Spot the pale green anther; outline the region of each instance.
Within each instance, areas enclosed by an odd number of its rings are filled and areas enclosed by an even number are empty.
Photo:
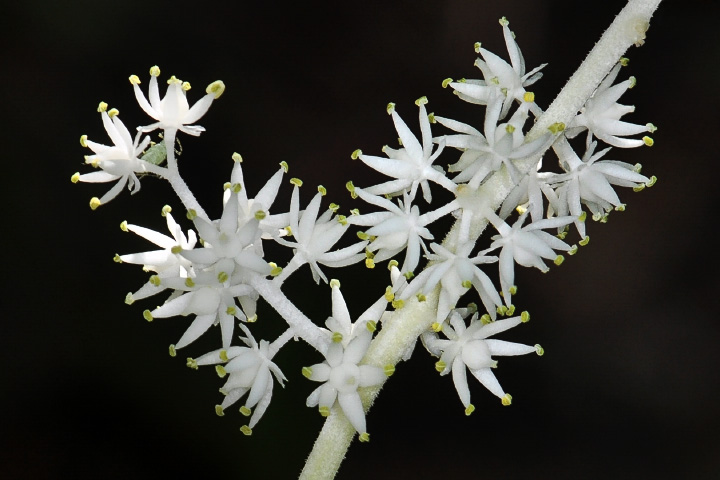
[[[626,204],[621,204],[615,207],[615,211],[622,212],[624,212],[626,209]]]
[[[222,350],[219,352],[219,356],[222,361],[227,362],[228,360],[227,352],[226,350]]]
[[[565,124],[561,122],[556,122],[549,126],[548,128],[552,134],[556,135],[565,130]]]
[[[197,213],[194,209],[190,209],[189,211],[188,209],[186,216],[189,220],[193,220],[197,217]]]
[[[134,299],[131,292],[127,294],[125,298],[125,302],[128,306],[129,305],[133,304],[135,300]]]
[[[654,145],[654,141],[651,137],[647,136],[644,136],[642,139],[645,145],[648,146],[652,146]]]
[[[508,307],[506,314],[506,315],[510,315],[510,316],[514,314],[515,310],[516,307],[512,304]]]
[[[502,94],[503,94],[503,96],[507,97],[508,91],[508,89],[506,88],[502,88],[500,89]]]
[[[226,389],[220,388],[218,390],[220,394],[224,395],[222,396],[226,396],[228,395],[228,391],[224,390]]]
[[[463,280],[461,284],[463,288],[467,288],[468,289],[472,287],[472,282],[469,280]]]
[[[107,112],[109,117],[112,118],[117,115],[119,114],[119,110],[117,108],[113,108]]]
[[[543,347],[540,347],[542,346],[538,344],[534,345],[537,355],[539,356],[543,356],[545,352]]]
[[[563,263],[565,259],[563,255],[558,255],[554,260],[554,264],[558,266],[562,264]]]
[[[370,440],[369,434],[367,432],[363,432],[365,433],[360,434],[358,438],[360,442],[369,442]]]
[[[194,370],[198,370],[198,365],[196,360],[190,357],[189,356],[186,360],[186,366]]]
[[[281,274],[283,270],[282,267],[276,266],[273,269],[272,267],[271,273],[270,271],[271,276],[275,277]]]
[[[123,263],[121,258],[120,258],[119,254],[115,254],[114,258],[113,256],[113,261],[116,263]]]
[[[501,401],[504,406],[508,406],[511,405],[512,401],[512,396],[509,394],[505,394]]]
[[[638,163],[636,163],[633,169],[633,171],[637,173],[641,173],[642,168],[642,164]]]
[[[369,235],[364,232],[360,231],[358,231],[356,235],[361,240],[367,240],[369,239]]]
[[[334,203],[331,203],[328,208],[334,213],[339,209],[339,205]]]
[[[312,374],[312,369],[309,367],[303,367],[302,370],[302,375],[309,379],[311,378]]]
[[[223,93],[225,89],[225,84],[221,80],[217,80],[208,85],[206,89],[206,93],[213,94],[215,99],[218,99]]]
[[[409,272],[406,272],[402,275],[408,280],[412,279],[414,277],[414,273],[411,271],[407,271]]]
[[[227,190],[231,188],[232,184],[229,182],[225,182],[223,185],[223,190]]]
[[[607,223],[608,217],[607,213],[600,218],[600,223]]]
[[[226,310],[226,314],[233,316],[236,314],[236,307],[234,306],[228,306]]]
[[[518,290],[518,287],[514,285],[509,288],[509,293],[512,295],[516,295]]]
[[[475,53],[480,53],[482,46],[481,42],[475,42],[474,45],[474,49]]]
[[[262,211],[263,210],[259,210],[255,212],[254,216],[258,221],[262,220],[266,218],[266,212]]]
[[[404,301],[400,299],[396,299],[391,302],[392,307],[397,310],[402,309],[404,306]]]
[[[601,220],[603,215],[599,213],[594,213],[592,217],[592,220],[595,221],[599,221]]]
[[[187,277],[184,282],[187,287],[190,288],[194,287],[195,285],[195,284],[192,278],[188,277]]]
[[[507,124],[505,129],[508,134],[511,134],[515,131],[515,127],[513,125],[509,124]]]
[[[220,378],[224,378],[227,374],[227,373],[223,366],[221,365],[216,365],[215,368],[217,374]]]
[[[161,214],[163,217],[167,217],[165,216],[172,211],[172,209],[169,205],[165,205],[162,209]]]
[[[237,163],[241,163],[243,162],[243,158],[242,157],[239,153],[235,152],[234,152],[231,157],[233,161]]]
[[[377,324],[375,321],[371,320],[367,322],[366,325],[367,330],[371,332],[371,333],[375,332],[377,328]]]
[[[332,339],[332,340],[334,343],[338,343],[342,342],[343,338],[343,335],[339,332],[333,332]]]
[[[353,151],[351,155],[351,159],[354,160],[358,159],[361,154],[362,156],[362,152],[361,149],[357,149]]]
[[[416,296],[418,302],[425,302],[426,300],[426,296],[423,294],[422,293],[418,293]]]
[[[125,232],[128,232],[127,223],[127,221],[122,221],[120,225],[120,229]]]
[[[160,74],[160,70],[158,66],[156,65],[152,67],[151,67],[149,72],[151,76],[158,77]]]
[[[247,318],[247,322],[249,323],[253,323],[257,321],[258,317],[257,314],[256,314]]]
[[[241,193],[239,192],[243,189],[242,188],[241,184],[237,183],[232,185],[232,189],[233,193]]]
[[[499,315],[503,316],[507,313],[508,309],[509,308],[504,305],[498,306],[496,310]]]
[[[392,114],[394,112],[395,108],[395,103],[391,102],[387,104],[386,109],[386,110],[388,114]]]
[[[476,303],[472,302],[468,304],[466,308],[472,313],[473,313],[477,312],[478,308]]]
[[[415,101],[416,106],[425,105],[428,103],[428,100],[426,96],[422,96]]]
[[[624,67],[628,65],[629,63],[629,58],[625,57],[621,57],[619,61],[620,65]]]
[[[436,371],[441,372],[443,372],[446,368],[447,366],[445,362],[443,361],[438,361],[437,363],[436,361],[435,367]]]
[[[502,26],[507,26],[509,25],[509,21],[504,16],[499,19],[499,24]]]
[[[480,318],[480,321],[485,325],[492,323],[492,320],[489,314],[485,313],[487,314],[483,314]]]
[[[243,434],[247,436],[251,436],[252,434],[252,429],[246,425],[245,425],[241,427],[240,430]]]
[[[177,245],[171,248],[171,252],[174,254],[178,254],[182,252],[183,248],[181,246]]]
[[[587,217],[587,212],[583,211],[579,216],[578,219],[578,221],[583,222],[585,222]]]
[[[645,189],[646,186],[643,184],[633,187],[633,191],[635,192],[639,192]]]
[[[289,169],[289,165],[285,161],[281,161],[283,162],[280,162],[280,166],[281,166],[285,173],[288,173]]]
[[[632,88],[636,86],[637,82],[637,81],[636,77],[632,76],[629,77],[630,83],[628,88],[632,89]]]
[[[653,175],[652,177],[651,175],[649,182],[648,181],[645,185],[648,187],[650,187],[654,186],[657,181],[657,177]]]
[[[569,255],[575,255],[578,251],[578,246],[574,244],[568,252]]]
[[[396,260],[391,260],[388,264],[388,269],[391,270],[393,266],[394,267],[398,267],[399,265],[398,261]]]
[[[447,78],[442,81],[442,86],[443,88],[447,88],[448,85],[453,82],[453,79],[451,78]],[[477,46],[480,43],[476,43]]]
[[[347,217],[343,215],[338,215],[336,218],[339,223],[344,226],[347,225]]]
[[[394,293],[392,287],[393,286],[387,286],[385,292],[384,296],[386,300],[386,301],[390,302],[394,300]]]
[[[225,272],[220,272],[217,277],[217,278],[220,283],[224,283],[228,281],[229,277],[229,275]]]
[[[590,239],[590,237],[588,236],[586,236],[578,242],[580,246],[585,246],[589,243]]]
[[[389,377],[393,375],[395,371],[395,367],[392,365],[386,365],[383,370],[386,376]]]
[[[431,325],[431,329],[435,332],[440,332],[442,329],[442,323],[436,322],[435,322]]]
[[[566,237],[568,233],[567,231],[562,231],[555,236],[563,241]]]
[[[528,311],[523,311],[520,316],[523,323],[527,323],[530,319],[530,315]]]
[[[652,133],[656,132],[658,127],[651,123],[647,123],[646,126],[647,127],[649,132]]]
[[[346,185],[346,189],[350,192],[353,193],[355,188],[353,182],[351,181],[347,181],[345,187]]]
[[[78,182],[80,177],[80,173],[79,172],[75,172],[71,177],[71,181],[72,183],[76,183]]]
[[[340,288],[341,285],[339,280],[335,279],[331,279],[329,283],[329,286],[332,288],[336,288],[334,287]]]
[[[252,414],[252,410],[249,408],[243,405],[244,406],[241,406],[239,410],[242,415],[246,416],[246,417],[251,415]]]
[[[160,277],[156,275],[152,275],[149,280],[150,283],[155,286],[160,286],[161,282],[161,281]]]
[[[468,416],[472,414],[475,410],[475,408],[473,404],[469,404],[467,408],[465,410],[465,415]]]
[[[428,121],[433,124],[437,122],[436,121],[435,117],[434,112],[432,112],[428,114]]]
[[[169,345],[169,355],[172,357],[176,357],[176,349],[174,344],[170,344],[172,345]]]
[[[80,143],[82,147],[87,147],[87,135],[81,135],[80,139]]]
[[[500,83],[499,78],[496,76],[491,79],[490,82],[496,85],[499,85]]]
[[[99,113],[107,111],[108,105],[106,102],[101,101],[98,105],[97,112]]]
[[[325,187],[321,185],[320,184],[317,188],[318,192],[322,195],[320,196],[325,196],[327,193],[327,191]]]
[[[221,417],[224,416],[224,412],[222,406],[220,405],[216,405],[215,407],[215,411],[216,415]]]
[[[294,177],[290,179],[290,183],[298,187],[301,187],[303,184],[302,180],[301,180],[298,178]]]
[[[467,80],[464,78],[462,78],[458,80],[458,83],[466,83]]]
[[[320,416],[327,417],[330,415],[330,408],[326,406],[320,406],[319,409]]]

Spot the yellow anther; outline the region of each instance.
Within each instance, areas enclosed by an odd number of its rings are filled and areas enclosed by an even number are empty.
[[[400,299],[396,299],[391,302],[392,307],[397,310],[402,309],[404,306],[404,301]]]
[[[365,266],[369,269],[374,269],[375,265],[375,263],[373,259],[371,258],[366,258],[365,262]]]
[[[651,175],[649,182],[648,181],[645,185],[648,187],[650,187],[654,186],[657,181],[657,177],[653,175],[652,177]]]
[[[629,63],[629,58],[625,57],[621,57],[623,58],[620,58],[619,63],[624,67],[628,65]]]
[[[149,283],[150,283],[156,287],[161,285],[161,280],[159,276],[157,275],[152,275],[149,279]]]
[[[187,277],[184,282],[187,287],[190,288],[194,287],[195,285],[195,284],[192,278],[188,277]]]
[[[629,87],[627,88],[631,89],[635,87],[637,83],[637,81],[636,77],[632,76],[630,76],[628,80],[629,80]]]
[[[499,315],[503,316],[507,313],[508,309],[508,307],[504,305],[498,306],[496,310]]]
[[[101,204],[100,200],[96,197],[92,197],[89,203],[89,205],[92,210],[96,210]]]
[[[469,280],[463,280],[461,284],[463,288],[464,288],[468,289],[472,287],[472,282]]]
[[[226,310],[226,312],[228,315],[235,316],[237,312],[237,310],[235,306],[229,306]]]
[[[303,367],[302,370],[302,375],[309,379],[311,378],[312,374],[312,369],[309,367]]]
[[[474,45],[474,50],[476,53],[480,53],[482,46],[481,42],[475,42]]]
[[[436,123],[436,121],[435,117],[434,112],[432,112],[428,114],[428,121],[432,124]]]
[[[330,408],[326,406],[320,406],[318,410],[319,410],[320,415],[324,417],[328,417],[330,414]]]
[[[639,192],[645,189],[646,185],[644,184],[640,184],[640,185],[633,187],[633,191],[635,192]]]
[[[186,366],[194,370],[198,370],[198,365],[196,360],[190,357],[189,356],[186,360]]]
[[[119,110],[115,108],[113,108],[107,112],[109,117],[111,118],[119,114]]]
[[[242,415],[246,416],[246,417],[251,415],[252,414],[252,410],[246,406],[244,405],[242,406],[241,406],[239,410]]]
[[[120,229],[124,232],[128,232],[128,226],[127,221],[122,221],[120,225]]]
[[[222,350],[219,352],[219,356],[222,361],[227,362],[228,360],[227,352],[226,350]]]
[[[465,410],[465,415],[468,416],[472,414],[475,410],[475,408],[473,404],[469,404],[467,408]]]
[[[192,221],[193,220],[197,217],[197,212],[193,209],[191,209],[187,211],[186,216],[188,219]]]
[[[356,234],[359,239],[362,240],[367,240],[369,239],[369,235],[366,233],[362,231],[358,231]]]
[[[227,374],[227,373],[223,366],[221,365],[216,365],[215,368],[217,374],[220,378],[224,378]]]
[[[626,204],[620,204],[615,207],[615,211],[622,212],[624,212],[626,209]]]
[[[252,434],[252,430],[249,426],[245,425],[241,427],[240,426],[240,430],[244,435],[248,436],[251,436]]]
[[[168,205],[164,205],[166,206],[163,206],[161,214],[163,217],[167,217],[165,216],[172,211],[172,208]]]
[[[427,298],[425,297],[427,296],[421,293],[417,293],[419,294],[416,294],[416,299],[417,297],[418,302],[425,302]]]
[[[485,325],[492,323],[492,319],[488,313],[484,314],[480,317],[480,321]]]
[[[503,96],[507,97],[508,93],[508,89],[504,87],[500,89],[500,90],[503,95]]]
[[[117,263],[123,263],[122,259],[120,258],[119,254],[115,254],[114,258],[113,256],[113,261]]]
[[[578,242],[580,246],[584,246],[588,245],[589,241],[590,241],[590,237],[588,236],[586,236]]]
[[[337,215],[336,219],[340,224],[344,226],[348,224],[347,219],[347,217],[343,215]]]
[[[543,356],[545,352],[544,353],[544,348],[540,346],[542,345],[537,344],[535,345],[534,345],[536,352],[538,356]]]
[[[289,166],[287,162],[283,161],[279,163],[281,167],[285,173],[288,173],[289,169]]]
[[[644,136],[642,139],[645,145],[648,146],[652,146],[654,145],[654,141],[651,137],[647,136]]]
[[[332,339],[332,340],[334,343],[338,343],[342,342],[343,338],[343,335],[339,332],[333,332]]]
[[[156,64],[155,66],[151,67],[149,71],[149,72],[151,76],[158,77],[160,74],[160,69]]]
[[[366,324],[366,329],[372,333],[376,331],[377,327],[377,322],[373,321],[374,320],[369,320]]]
[[[507,124],[505,129],[508,134],[511,134],[515,131],[515,127],[513,125],[509,124]]]
[[[97,112],[101,113],[107,111],[108,107],[108,104],[105,102],[101,101],[98,106],[97,108]]]
[[[516,295],[518,290],[518,287],[514,285],[509,288],[509,293],[512,295]]]
[[[440,332],[442,329],[442,323],[436,322],[435,322],[431,325],[431,329],[435,332]]]
[[[422,96],[415,101],[415,103],[417,106],[426,105],[428,102],[428,100],[426,96]]]
[[[168,349],[169,355],[172,357],[176,357],[177,352],[174,344],[170,344]]]
[[[393,301],[395,297],[394,294],[392,287],[393,286],[388,286],[385,291],[384,298],[389,302]]]
[[[395,367],[393,365],[389,365],[389,364],[385,366],[384,367],[383,369],[386,376],[389,377],[393,375],[395,371]]]
[[[153,317],[150,311],[150,310],[147,309],[143,311],[143,317],[146,321],[151,322],[153,321]]]
[[[231,157],[234,162],[237,163],[242,163],[243,161],[243,156],[236,152],[234,152]]]
[[[289,182],[295,186],[300,187],[303,185],[302,179],[301,181],[299,178],[291,178]]]
[[[176,254],[177,254],[181,253],[183,249],[181,246],[178,245],[171,247],[171,253]]]
[[[505,394],[501,401],[504,406],[508,406],[511,405],[512,401],[512,396],[509,394]]]
[[[391,270],[392,270],[393,267],[398,267],[399,264],[397,260],[391,260],[388,264],[388,269]]]
[[[255,212],[254,217],[258,220],[262,220],[266,218],[267,213],[261,210],[259,210]]]
[[[141,82],[138,76],[136,75],[131,75],[129,78],[130,83],[133,85],[139,85]]]
[[[271,273],[271,276],[275,277],[281,274],[283,270],[283,268],[278,266],[274,266],[271,270],[270,275]]]
[[[554,264],[558,266],[562,264],[563,263],[565,259],[563,255],[558,255],[554,260]]]
[[[213,94],[215,99],[218,99],[222,95],[225,90],[225,85],[220,79],[211,83],[206,89],[206,94]]]
[[[360,442],[361,442],[365,443],[370,441],[369,433],[365,432],[361,434],[360,434],[358,438]]]
[[[504,16],[499,19],[499,24],[502,26],[507,26],[509,25],[509,21]]]
[[[186,81],[182,83],[181,87],[183,91],[189,91],[191,88],[191,84],[188,82]]]
[[[507,310],[506,315],[510,315],[510,316],[514,314],[516,308],[512,303]]]
[[[578,246],[576,245],[572,245],[570,250],[568,252],[569,255],[571,256],[575,255],[578,251]]]
[[[88,147],[87,142],[87,135],[81,135],[80,139],[80,143],[82,147]]]
[[[340,281],[336,279],[331,279],[329,283],[330,288],[340,288],[341,286]]]
[[[232,184],[229,182],[225,182],[223,185],[223,190],[227,190],[231,188]]]
[[[331,203],[328,207],[328,209],[332,211],[334,213],[336,213],[339,208],[339,205],[335,203]]]
[[[453,82],[453,79],[451,78],[447,78],[442,81],[442,86],[443,88],[447,88],[448,85]]]
[[[520,316],[523,323],[525,323],[529,322],[530,318],[530,315],[528,311],[523,311]]]
[[[395,103],[391,102],[387,104],[386,109],[386,110],[388,114],[392,114],[395,110]]]
[[[403,275],[408,281],[414,277],[414,273],[412,271],[408,271],[408,272],[403,273]]]
[[[552,134],[556,135],[565,130],[565,124],[561,122],[556,122],[558,123],[554,123],[547,128],[549,129]]]
[[[441,360],[437,362],[436,361],[435,367],[436,371],[441,372],[443,372],[446,368],[447,366],[445,362]]]
[[[535,100],[535,96],[533,92],[526,92],[523,96],[523,100],[528,103],[536,101]]]
[[[327,193],[327,191],[325,187],[321,185],[320,184],[317,188],[319,193],[322,195],[320,196],[325,196]]]
[[[215,411],[216,415],[221,417],[224,416],[224,412],[222,406],[220,405],[216,405],[215,407]]]
[[[252,323],[256,322],[258,318],[257,314],[255,314],[253,315],[248,317],[247,320],[248,323]]]
[[[242,189],[242,185],[238,183],[234,184],[232,184],[231,187],[232,192],[237,194],[238,192],[239,194]]]
[[[217,277],[217,278],[220,283],[224,283],[228,281],[229,277],[229,275],[225,272],[220,272]]]
[[[131,292],[130,292],[126,295],[125,299],[125,303],[128,305],[129,305],[133,304],[135,300],[134,299]]]

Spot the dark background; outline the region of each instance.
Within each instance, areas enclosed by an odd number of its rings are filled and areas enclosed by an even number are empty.
[[[122,220],[162,230],[161,206],[168,203],[181,210],[169,187],[149,177],[138,195],[122,195],[93,213],[87,206],[90,197],[103,194],[110,185],[71,185],[69,177],[82,166],[81,133],[101,143],[108,141],[95,109],[101,99],[119,110],[128,127],[150,123],[135,102],[127,77],[137,73],[147,88],[149,66],[160,65],[163,79],[173,74],[192,83],[191,102],[199,98],[210,81],[223,79],[228,90],[199,123],[208,129],[199,139],[183,136],[182,173],[210,215],[219,215],[221,185],[229,179],[232,151],[242,152],[249,191],[254,194],[283,160],[311,187],[303,191],[303,204],[319,182],[344,209],[354,207],[342,185],[351,178],[360,186],[383,179],[348,158],[356,147],[374,155],[397,137],[384,108],[389,100],[417,132],[415,98],[428,95],[430,112],[481,125],[483,110],[462,103],[439,85],[444,78],[476,77],[474,41],[506,58],[498,17],[509,18],[530,69],[547,61],[544,79],[532,88],[544,108],[625,2],[621,1],[516,1],[268,2],[110,1],[6,2],[0,27],[0,103],[3,114],[3,248],[5,265],[0,356],[0,478],[294,478],[299,472],[323,420],[303,402],[314,386],[299,375],[300,367],[320,360],[303,344],[290,345],[275,358],[290,380],[285,389],[276,388],[271,406],[249,439],[237,430],[246,420],[234,411],[219,419],[213,411],[221,382],[210,369],[193,372],[167,354],[167,345],[177,341],[188,320],[163,318],[148,325],[140,314],[153,300],[126,307],[122,299],[147,279],[140,269],[112,263],[113,254],[147,250],[148,244],[117,228]],[[639,85],[621,99],[638,107],[628,120],[659,125],[655,147],[611,152],[614,158],[646,166],[642,172],[660,177],[657,186],[642,193],[620,192],[629,210],[611,215],[607,225],[589,224],[590,245],[547,275],[522,270],[516,305],[531,312],[534,320],[502,338],[545,346],[546,356],[503,359],[496,376],[515,401],[508,409],[475,382],[470,388],[477,412],[466,418],[450,378],[436,375],[432,358],[421,351],[390,380],[368,417],[370,444],[353,444],[338,478],[714,478],[720,470],[717,236],[710,225],[717,207],[718,65],[717,2],[666,0],[653,20],[646,46],[629,51],[631,61],[622,78],[635,74]],[[386,270],[358,270],[327,273],[341,279],[351,312],[357,317],[385,288]],[[320,323],[330,312],[329,288],[314,286],[307,269],[292,279],[299,305]],[[281,330],[276,317],[265,308],[257,327],[271,338]],[[186,351],[195,356],[218,345],[212,334]],[[291,188],[285,185],[277,205],[286,206]]]

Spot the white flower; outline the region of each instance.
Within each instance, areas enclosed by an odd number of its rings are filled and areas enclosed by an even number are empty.
[[[282,387],[287,379],[279,368],[272,360],[275,353],[272,347],[267,341],[263,340],[258,344],[250,332],[244,325],[240,324],[240,327],[248,337],[239,337],[248,347],[229,347],[205,354],[196,360],[188,359],[188,365],[192,367],[207,365],[217,365],[216,369],[219,375],[223,377],[229,373],[228,379],[221,389],[222,393],[226,395],[221,405],[216,406],[216,413],[221,416],[228,407],[232,405],[249,392],[244,405],[239,409],[242,414],[248,416],[252,414],[248,425],[242,427],[240,431],[249,436],[269,405],[272,397],[273,385],[272,374]],[[250,410],[257,405],[255,411]],[[218,365],[225,362],[224,366]]]
[[[653,182],[635,170],[634,166],[623,162],[612,160],[597,161],[608,152],[610,148],[594,153],[597,142],[592,142],[581,160],[574,151],[567,141],[559,141],[553,147],[560,160],[560,164],[567,173],[554,176],[554,181],[561,185],[555,190],[558,197],[557,207],[557,215],[573,215],[579,217],[574,221],[581,237],[585,238],[585,227],[581,203],[586,204],[596,220],[601,218],[614,207],[622,209],[623,205],[611,185],[636,188]]]
[[[140,190],[140,183],[135,173],[144,173],[153,169],[152,165],[138,158],[151,141],[147,136],[140,142],[141,133],[137,133],[134,142],[129,132],[118,116],[117,110],[113,109],[107,112],[107,104],[101,102],[99,109],[105,130],[112,141],[114,146],[109,146],[90,141],[84,134],[80,140],[81,145],[89,148],[95,153],[85,157],[85,162],[103,170],[81,175],[77,173],[72,176],[72,182],[104,183],[119,180],[108,192],[99,199],[95,197],[91,201],[90,206],[94,209],[116,197],[126,184],[133,194]]]
[[[571,121],[566,132],[567,138],[572,138],[584,130],[588,129],[588,146],[592,140],[593,135],[603,141],[613,146],[624,148],[630,148],[645,145],[651,146],[653,142],[651,138],[646,136],[642,139],[620,138],[626,136],[655,131],[653,124],[641,125],[624,122],[619,119],[624,115],[635,111],[635,107],[622,105],[617,102],[620,97],[628,89],[633,87],[635,83],[634,77],[611,87],[621,67],[619,62],[598,87],[577,116]]]
[[[527,101],[525,88],[535,83],[543,75],[539,71],[547,64],[544,64],[526,73],[524,58],[514,38],[514,34],[508,28],[509,22],[503,17],[499,22],[503,29],[503,33],[512,66],[499,57],[481,47],[480,43],[476,44],[475,50],[482,55],[484,61],[478,58],[474,64],[483,72],[484,80],[467,80],[459,82],[445,81],[443,85],[450,85],[455,91],[459,98],[469,102],[488,106],[496,96],[500,95],[504,98],[502,110],[499,118],[505,118],[514,100],[521,102]],[[531,99],[529,108],[537,117],[542,111]]]
[[[425,106],[427,99],[423,97],[415,102],[419,107],[419,118],[422,136],[422,145],[396,112],[393,103],[388,104],[388,111],[391,115],[403,148],[396,150],[387,146],[383,147],[383,151],[389,158],[364,155],[359,151],[353,152],[353,158],[358,158],[370,167],[386,175],[397,179],[364,189],[369,193],[376,195],[399,195],[406,190],[409,194],[411,199],[415,197],[418,186],[422,188],[424,198],[429,204],[432,199],[429,181],[435,182],[451,192],[455,191],[455,184],[445,176],[442,170],[432,164],[442,151],[444,147],[442,140],[436,152],[432,152],[433,145],[430,124]]]
[[[504,201],[499,213],[499,216],[504,219],[508,217],[515,209],[522,206],[520,210],[529,209],[532,221],[540,221],[543,217],[543,195],[548,198],[551,205],[555,206],[558,202],[556,193],[550,185],[551,180],[555,175],[549,172],[542,172],[538,171],[542,168],[542,159],[539,159],[536,169],[531,168],[515,188],[513,188]]]
[[[337,403],[348,420],[360,435],[360,441],[367,441],[369,437],[366,431],[365,415],[358,388],[380,385],[384,382],[387,376],[383,368],[367,365],[358,365],[368,349],[373,334],[366,330],[360,333],[345,347],[340,343],[331,343],[325,355],[327,361],[312,366],[303,368],[303,374],[312,381],[325,382],[310,394],[306,403],[308,407],[319,406],[321,415],[328,416],[333,406]]]
[[[322,197],[322,192],[317,193],[304,212],[300,216],[299,199],[299,180],[295,179],[295,187],[292,194],[289,216],[290,224],[290,231],[295,240],[294,242],[279,238],[275,239],[278,243],[293,248],[295,253],[290,265],[275,279],[280,282],[284,280],[287,276],[304,263],[308,263],[316,284],[321,279],[327,284],[327,278],[319,267],[320,264],[335,268],[350,265],[366,257],[361,252],[368,242],[363,241],[335,251],[329,251],[346,231],[348,223],[342,215],[332,219],[333,212],[328,210],[318,218],[319,209]]]
[[[490,279],[477,265],[483,263],[489,263],[497,261],[497,257],[479,255],[469,259],[470,252],[474,249],[474,242],[467,242],[457,247],[456,252],[451,251],[440,245],[432,243],[430,248],[436,253],[427,255],[428,260],[432,263],[419,274],[402,292],[401,299],[406,300],[417,292],[424,296],[429,294],[439,282],[441,286],[436,318],[437,323],[441,323],[455,306],[458,300],[472,287],[476,289],[489,314],[494,318],[496,314],[495,306],[501,305],[501,300]]]
[[[160,70],[156,65],[150,69],[151,77],[147,99],[139,87],[140,81],[136,75],[130,76],[130,81],[133,86],[136,98],[141,108],[151,117],[158,122],[144,127],[138,127],[142,131],[147,132],[160,128],[174,132],[178,130],[191,135],[197,136],[204,131],[203,127],[196,125],[188,125],[200,119],[208,110],[213,101],[221,96],[225,87],[222,81],[216,81],[209,85],[206,90],[207,94],[190,108],[186,96],[186,91],[190,89],[190,84],[179,80],[173,76],[168,81],[168,88],[165,96],[160,100],[157,78],[160,74]]]
[[[353,323],[351,320],[350,314],[340,289],[340,282],[334,279],[329,282],[332,289],[332,315],[327,319],[325,323],[328,329],[328,333],[333,342],[340,343],[345,347],[356,337],[363,334],[367,331],[374,332],[376,328],[376,324],[381,318],[386,309],[387,301],[385,297],[381,297],[372,305]]]
[[[529,315],[525,312],[519,316],[496,321],[485,324],[478,319],[478,313],[474,314],[467,329],[465,322],[459,313],[453,312],[449,318],[449,323],[442,324],[442,332],[448,339],[439,339],[435,333],[429,332],[423,335],[423,339],[430,352],[441,358],[436,364],[436,369],[443,375],[452,372],[454,384],[461,401],[466,408],[466,415],[470,415],[475,408],[470,402],[470,391],[467,381],[466,368],[492,393],[502,400],[503,405],[510,405],[512,397],[504,392],[491,369],[497,367],[497,363],[491,356],[507,356],[522,355],[534,352],[541,356],[544,352],[540,345],[531,346],[487,338],[529,320]]]
[[[514,278],[514,263],[529,267],[535,267],[546,273],[549,269],[542,259],[551,259],[559,266],[565,258],[556,254],[554,250],[570,251],[571,247],[560,239],[540,229],[549,228],[559,228],[572,222],[577,218],[572,216],[566,216],[540,220],[523,227],[521,227],[530,211],[525,211],[511,227],[487,208],[485,214],[500,234],[492,237],[493,243],[481,254],[500,248],[499,261],[500,279],[501,287],[506,305],[510,307]]]
[[[457,208],[456,204],[452,203],[431,212],[420,215],[418,207],[411,205],[411,200],[405,192],[402,200],[398,200],[398,205],[385,198],[370,194],[358,187],[354,187],[352,192],[367,202],[385,209],[386,211],[352,216],[348,220],[352,225],[371,226],[363,234],[371,238],[367,251],[376,252],[373,258],[373,262],[381,262],[390,258],[407,248],[404,261],[401,268],[402,272],[414,271],[418,264],[421,248],[427,252],[423,239],[432,240],[433,236],[425,226]]]

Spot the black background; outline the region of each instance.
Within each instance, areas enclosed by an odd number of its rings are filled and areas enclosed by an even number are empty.
[[[102,100],[119,109],[127,126],[150,123],[136,104],[127,77],[136,73],[147,87],[149,66],[160,65],[163,79],[173,74],[192,83],[191,102],[199,98],[209,82],[222,78],[228,89],[199,123],[208,129],[199,139],[184,137],[180,169],[210,215],[219,216],[221,184],[229,179],[232,151],[242,152],[249,191],[254,194],[283,160],[311,187],[303,191],[303,204],[320,182],[344,209],[356,207],[342,186],[350,178],[359,186],[384,180],[348,157],[356,147],[374,155],[397,137],[384,108],[389,100],[416,131],[414,99],[427,94],[430,112],[481,125],[483,109],[463,104],[439,85],[444,77],[476,78],[474,41],[506,58],[498,17],[507,15],[530,68],[548,61],[543,80],[533,87],[539,105],[546,106],[625,2],[621,1],[508,1],[278,2],[102,1],[55,2],[32,0],[3,5],[0,63],[4,180],[2,189],[4,276],[0,356],[0,478],[293,478],[298,474],[323,420],[303,402],[314,386],[300,376],[300,367],[320,360],[304,344],[291,344],[275,358],[290,380],[284,390],[277,387],[272,404],[250,439],[237,431],[245,419],[233,411],[218,419],[213,410],[222,383],[210,369],[192,371],[166,353],[187,325],[187,319],[163,319],[147,324],[140,314],[152,301],[128,307],[122,299],[146,280],[146,274],[131,266],[112,264],[113,254],[147,250],[148,244],[117,228],[122,220],[162,230],[161,206],[168,203],[181,210],[169,187],[148,177],[137,196],[126,193],[93,213],[86,205],[110,186],[71,185],[70,175],[83,168],[79,135],[107,142],[95,106]],[[431,357],[420,351],[388,383],[368,417],[370,444],[353,444],[338,478],[715,478],[720,468],[717,243],[712,224],[717,203],[718,65],[717,2],[666,0],[653,20],[646,46],[629,51],[630,65],[621,75],[636,75],[639,84],[621,100],[638,108],[629,121],[658,124],[655,147],[611,152],[614,158],[644,165],[643,173],[658,175],[658,185],[642,193],[620,192],[628,211],[611,215],[607,225],[589,223],[590,245],[547,275],[522,270],[516,305],[531,312],[534,319],[502,338],[545,346],[546,355],[503,359],[496,375],[515,401],[508,409],[475,382],[470,388],[477,412],[466,418],[450,378],[436,375]],[[386,270],[358,270],[327,273],[341,279],[351,313],[358,316],[385,288]],[[313,285],[306,269],[290,282],[299,305],[320,323],[330,314],[330,289]],[[275,316],[265,308],[257,325],[270,339],[281,330]],[[217,347],[212,331],[207,341],[187,348],[190,356]],[[290,187],[285,186],[277,204],[287,206]]]

